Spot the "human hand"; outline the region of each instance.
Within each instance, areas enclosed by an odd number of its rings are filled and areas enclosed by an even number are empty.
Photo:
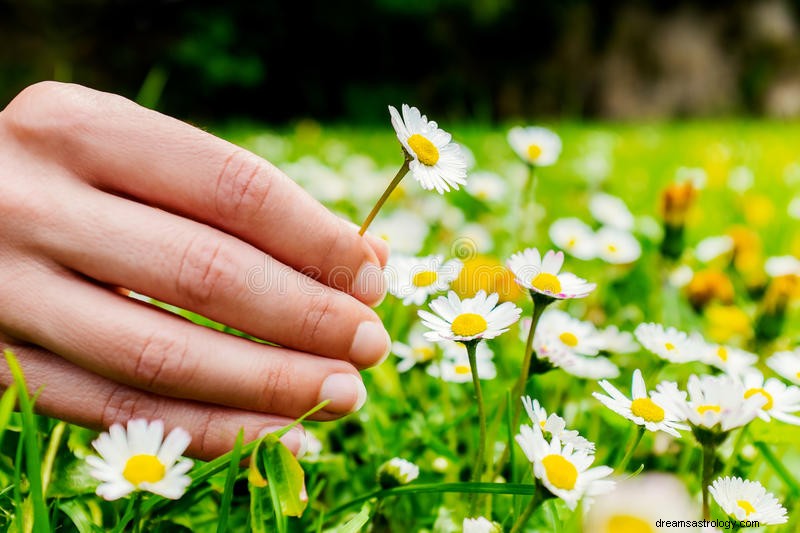
[[[36,404],[39,412],[98,429],[133,418],[163,419],[167,427],[182,426],[194,436],[188,454],[201,458],[214,457],[230,449],[241,426],[247,440],[284,425],[324,399],[332,401],[316,418],[333,419],[358,409],[367,395],[357,369],[377,364],[389,353],[390,340],[377,315],[367,306],[381,300],[385,292],[381,271],[389,252],[381,239],[358,236],[356,227],[332,215],[275,167],[245,150],[181,122],[138,106],[124,98],[74,85],[47,82],[28,87],[0,113],[0,347],[12,347],[21,363],[30,389],[43,388]],[[179,306],[281,346],[260,344],[200,326],[114,291],[121,287]],[[288,434],[284,440],[295,453],[304,445],[302,429]],[[11,375],[5,367],[0,372],[0,386],[9,386]]]

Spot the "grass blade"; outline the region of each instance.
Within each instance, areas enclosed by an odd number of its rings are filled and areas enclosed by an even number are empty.
[[[219,516],[217,528],[217,533],[225,533],[227,530],[227,522],[229,517],[234,485],[240,468],[239,464],[241,460],[244,435],[243,429],[239,429],[234,446],[231,452],[230,462],[219,511]]]

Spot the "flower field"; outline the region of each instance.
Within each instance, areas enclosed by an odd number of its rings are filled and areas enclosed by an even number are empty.
[[[0,529],[35,532],[46,524],[61,531],[144,531],[439,532],[472,531],[630,533],[743,529],[784,533],[800,531],[800,220],[800,124],[737,121],[663,124],[551,124],[544,128],[433,124],[411,108],[393,112],[384,129],[354,129],[305,121],[288,130],[272,131],[244,123],[221,127],[214,132],[268,159],[335,212],[387,240],[393,251],[384,273],[390,292],[377,309],[395,344],[386,362],[363,373],[369,399],[360,411],[334,423],[304,422],[310,445],[298,463],[272,434],[255,443],[239,443],[231,453],[207,464],[180,459],[186,436],[140,421],[103,435],[33,414],[22,374],[0,401]],[[164,305],[208,327],[225,327]],[[663,527],[659,521],[686,521],[685,527]]]

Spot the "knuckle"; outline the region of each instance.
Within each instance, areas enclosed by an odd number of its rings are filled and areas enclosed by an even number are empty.
[[[134,390],[120,384],[110,392],[101,411],[101,418],[100,422],[103,427],[107,428],[116,423],[120,423],[124,424],[128,421],[134,418],[141,418],[152,419],[157,418],[158,412],[158,400],[141,394]]]
[[[177,293],[188,300],[190,304],[206,305],[213,301],[216,295],[232,288],[235,284],[237,268],[233,255],[222,241],[204,236],[193,237],[182,253],[176,278]]]
[[[225,160],[216,180],[215,205],[218,212],[222,217],[244,220],[251,218],[264,209],[271,195],[272,173],[266,162],[246,150],[236,149]]]
[[[308,339],[308,343],[312,345],[324,339],[324,328],[326,321],[330,319],[330,314],[334,309],[334,305],[330,296],[324,294],[317,296],[312,296],[304,311],[303,320],[300,331],[302,336]]]
[[[182,381],[190,377],[185,375],[187,369],[183,366],[188,359],[188,340],[184,337],[170,335],[158,332],[144,338],[134,353],[131,363],[130,375],[138,385],[150,390],[167,388],[178,379]]]

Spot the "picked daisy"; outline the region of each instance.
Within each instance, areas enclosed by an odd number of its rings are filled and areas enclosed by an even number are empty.
[[[87,456],[86,461],[91,468],[90,475],[102,483],[96,489],[97,495],[109,501],[119,499],[128,495],[135,491],[146,491],[171,499],[179,499],[192,481],[186,474],[192,466],[192,460],[179,458],[191,441],[190,435],[182,428],[174,428],[164,440],[164,423],[158,420],[149,423],[141,418],[128,421],[127,431],[119,424],[113,424],[107,433],[103,433],[91,444],[100,456]]]
[[[566,430],[566,421],[561,417],[555,413],[548,414],[546,410],[541,405],[538,400],[533,399],[529,396],[524,396],[522,400],[523,405],[533,425],[538,425],[544,433],[559,437],[562,443],[572,445],[575,450],[594,453],[596,444],[581,436],[577,430]]]
[[[662,393],[650,391],[649,395],[640,369],[636,369],[633,373],[630,400],[608,381],[603,380],[598,383],[608,395],[604,395],[596,392],[592,395],[611,410],[652,432],[662,431],[679,438],[681,436],[678,430],[688,430],[689,426],[682,423],[685,418],[674,406],[669,398],[665,398]]]
[[[549,236],[554,245],[560,248],[570,255],[579,259],[586,260],[594,259],[597,255],[596,250],[596,241],[594,231],[589,226],[579,219],[572,217],[558,219],[553,222],[549,229]]]
[[[793,414],[800,411],[800,388],[793,386],[788,386],[776,378],[765,379],[763,375],[757,370],[752,370],[743,375],[742,380],[744,387],[744,398],[747,399],[754,396],[760,396],[764,398],[765,402],[757,413],[758,417],[768,422],[773,418],[789,424],[800,425],[800,417]]]
[[[594,460],[594,455],[583,451],[576,451],[571,444],[562,445],[561,441],[556,435],[548,442],[544,437],[540,428],[523,425],[515,438],[533,467],[533,473],[551,493],[563,500],[571,510],[574,510],[581,498],[597,496],[613,490],[614,482],[606,479],[613,471],[609,466],[599,466],[590,468]]]
[[[773,371],[794,384],[800,385],[800,347],[792,351],[783,351],[774,353],[767,361],[766,363]]]
[[[701,360],[705,349],[696,338],[690,336],[683,332],[671,327],[665,329],[663,325],[654,323],[642,323],[635,329],[634,334],[641,345],[649,351],[663,359],[675,363],[682,363]]]
[[[446,290],[458,276],[464,264],[459,259],[452,259],[447,261],[439,254],[420,258],[404,256],[392,256],[384,270],[389,292],[396,297],[402,299],[404,305],[423,305],[429,296]]]
[[[517,155],[528,165],[540,167],[550,166],[557,162],[562,149],[562,145],[560,137],[549,129],[530,126],[532,127],[513,127],[508,134],[508,142]]]
[[[422,332],[418,330],[414,330],[409,334],[408,343],[402,343],[398,341],[393,342],[392,347],[392,351],[400,360],[396,366],[398,372],[402,373],[406,372],[417,365],[425,365],[432,362],[435,358],[436,354],[435,344],[425,338]]]
[[[437,122],[429,121],[417,108],[402,104],[402,116],[393,106],[389,106],[391,121],[398,139],[402,146],[405,156],[405,161],[396,175],[363,223],[359,233],[363,235],[382,206],[404,177],[409,171],[425,190],[435,190],[441,194],[452,189],[459,189],[459,185],[466,185],[467,161],[460,146],[452,141],[452,136],[438,127]]]
[[[508,330],[510,326],[519,320],[521,309],[512,303],[508,302],[497,305],[500,296],[496,293],[488,295],[481,289],[474,297],[461,300],[454,291],[450,291],[446,296],[439,297],[429,304],[434,313],[423,310],[418,312],[423,324],[432,331],[424,333],[427,339],[435,342],[448,341],[469,341],[494,338]]]
[[[517,283],[531,292],[555,299],[584,298],[596,288],[596,284],[590,283],[574,274],[565,272],[560,273],[564,260],[563,252],[548,251],[543,258],[537,248],[528,248],[511,256],[508,261],[508,266],[515,276]]]
[[[738,477],[723,477],[715,480],[709,488],[709,491],[719,506],[729,515],[740,521],[746,521],[757,522],[761,525],[770,525],[783,524],[788,521],[787,511],[773,494],[769,493],[761,484],[756,481],[744,480]]]

